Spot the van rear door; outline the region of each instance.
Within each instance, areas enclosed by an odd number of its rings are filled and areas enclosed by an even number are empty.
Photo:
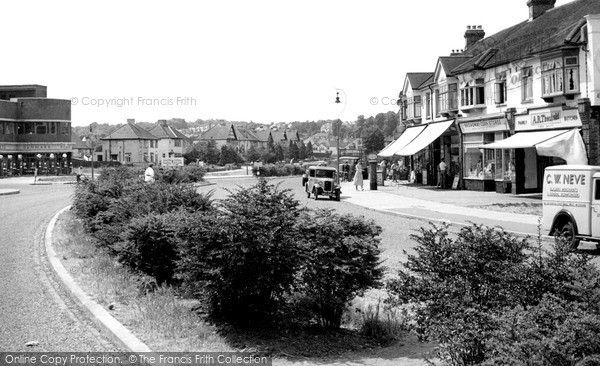
[[[591,211],[590,215],[591,223],[591,235],[594,237],[600,237],[600,173],[594,173],[592,180],[592,184],[593,194],[591,202]]]

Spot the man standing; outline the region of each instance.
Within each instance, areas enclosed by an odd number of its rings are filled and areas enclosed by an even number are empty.
[[[155,181],[155,173],[153,167],[153,163],[150,163],[145,171],[145,182],[152,183]]]
[[[345,161],[342,167],[343,177],[343,181],[350,181],[350,167],[348,163],[348,161]]]
[[[444,158],[442,158],[440,164],[438,165],[439,179],[439,183],[438,187],[444,189],[446,188],[446,172],[447,166],[444,160]]]

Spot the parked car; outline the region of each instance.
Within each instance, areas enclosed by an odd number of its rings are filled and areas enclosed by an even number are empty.
[[[318,166],[310,166],[307,170],[306,174],[303,177],[303,184],[308,197],[309,199],[312,193],[314,200],[317,200],[319,196],[329,196],[330,199],[340,200],[341,190],[338,180],[338,170],[332,167]]]

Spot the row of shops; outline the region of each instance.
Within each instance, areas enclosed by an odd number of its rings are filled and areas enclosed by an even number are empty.
[[[576,103],[569,106],[565,105],[530,109],[526,113],[516,114],[512,109],[505,113],[467,118],[456,118],[411,126],[407,127],[401,136],[378,154],[381,158],[397,160],[410,170],[412,178],[418,183],[436,186],[440,184],[438,170],[439,164],[443,158],[447,166],[447,188],[519,194],[541,192],[543,171],[548,166],[568,163],[573,164],[587,164],[586,144],[589,144],[589,126],[584,126],[583,120],[589,120],[589,116],[579,114],[581,109]],[[589,102],[583,100],[580,104],[589,106]]]

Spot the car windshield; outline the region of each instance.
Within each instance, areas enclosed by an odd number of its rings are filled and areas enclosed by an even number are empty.
[[[334,178],[335,172],[336,171],[330,170],[316,170],[316,177],[321,178]]]

